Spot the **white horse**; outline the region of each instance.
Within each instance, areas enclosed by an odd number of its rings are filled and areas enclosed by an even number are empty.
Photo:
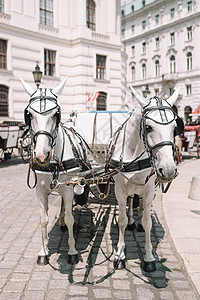
[[[152,247],[150,234],[152,225],[150,211],[151,205],[155,192],[155,181],[156,177],[161,182],[170,182],[176,177],[177,171],[173,156],[174,142],[174,135],[180,134],[184,127],[182,121],[174,112],[172,108],[178,96],[178,90],[166,101],[156,97],[150,99],[150,101],[139,95],[131,86],[131,91],[143,109],[133,113],[130,117],[121,127],[116,133],[111,142],[108,154],[109,167],[114,169],[118,167],[122,169],[118,174],[114,176],[115,186],[115,193],[119,207],[119,218],[118,222],[119,228],[119,238],[114,263],[115,267],[121,268],[125,267],[125,255],[124,251],[125,247],[124,234],[125,229],[128,225],[133,227],[134,223],[131,198],[134,194],[138,194],[142,199],[143,214],[142,218],[142,222],[145,232],[145,251],[143,269],[148,272],[156,270],[155,259],[152,253]],[[126,212],[127,197],[129,204],[128,212]]]
[[[30,98],[29,104],[25,110],[25,122],[29,125],[33,143],[33,150],[31,164],[32,169],[35,170],[37,179],[36,190],[36,194],[39,201],[41,216],[42,240],[42,248],[38,255],[37,264],[44,265],[48,263],[48,238],[47,234],[48,214],[48,197],[54,189],[54,182],[59,177],[60,181],[65,182],[70,181],[73,176],[82,169],[89,167],[86,157],[86,152],[81,138],[76,136],[74,132],[60,124],[60,107],[56,99],[61,93],[65,85],[66,79],[53,89],[41,88],[36,90],[31,87],[21,78],[21,81]],[[62,197],[62,204],[59,222],[62,229],[67,225],[69,237],[68,241],[69,246],[68,257],[68,263],[78,263],[78,253],[75,247],[75,241],[73,235],[74,218],[72,212],[74,193],[73,186],[64,184],[59,186],[56,190]]]

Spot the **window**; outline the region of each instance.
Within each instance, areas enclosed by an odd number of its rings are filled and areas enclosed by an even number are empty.
[[[158,98],[159,94],[159,89],[155,89],[154,92],[155,92],[155,96],[157,96]]]
[[[159,37],[156,37],[155,40],[156,50],[159,50],[160,48],[160,42]]]
[[[86,13],[87,19],[87,27],[91,29],[93,31],[97,30],[96,29],[95,14],[95,4],[93,0],[87,0],[87,9]]]
[[[187,70],[192,70],[192,54],[193,53],[189,52],[187,54]]]
[[[133,65],[131,68],[131,78],[133,82],[135,79],[135,67]]]
[[[131,47],[132,53],[132,57],[136,56],[135,55],[135,46],[133,46]]]
[[[3,0],[0,0],[0,12],[3,12]]]
[[[170,34],[170,40],[171,46],[175,45],[175,34],[176,33],[172,32]]]
[[[172,55],[170,58],[170,73],[175,73],[176,71],[176,65],[175,60],[175,56]]]
[[[187,27],[187,39],[188,41],[192,40],[192,26],[188,26],[190,27]]]
[[[142,64],[142,79],[145,79],[146,77],[146,64]]]
[[[125,29],[123,28],[122,27],[121,33],[124,38],[125,33]]]
[[[142,5],[145,6],[145,2],[147,1],[143,0],[142,1]]]
[[[106,73],[106,56],[104,56],[96,55],[96,78],[99,79],[105,79]]]
[[[53,26],[53,0],[40,0],[40,24],[51,26]]]
[[[191,95],[192,93],[192,89],[191,85],[186,85],[186,92],[187,96]]]
[[[160,64],[158,60],[156,60],[155,63],[155,75],[156,77],[160,76]]]
[[[146,26],[146,20],[142,21],[142,29],[145,30]]]
[[[44,75],[53,76],[55,76],[55,63],[56,55],[56,51],[49,50],[45,49],[44,52]]]
[[[171,18],[174,18],[175,14],[175,9],[173,8],[170,9],[170,14]]]
[[[106,110],[106,106],[107,94],[104,92],[100,92],[100,94],[98,98],[97,97],[96,106],[96,110],[104,111]]]
[[[122,10],[121,12],[122,18],[124,15],[124,10]]]
[[[135,9],[133,4],[132,6],[131,4],[131,9],[133,13]]]
[[[131,28],[133,34],[135,31],[135,25],[132,25]]]
[[[5,85],[0,85],[0,114],[1,118],[2,116],[4,117],[8,117],[8,87],[4,86]]]
[[[0,40],[0,69],[7,69],[7,41],[3,40]]]
[[[146,52],[146,42],[143,42],[142,45],[142,53],[145,54]]]
[[[159,14],[158,14],[155,16],[155,20],[156,24],[159,24]]]
[[[192,10],[192,1],[188,1],[187,4],[187,8],[188,12],[191,12]]]

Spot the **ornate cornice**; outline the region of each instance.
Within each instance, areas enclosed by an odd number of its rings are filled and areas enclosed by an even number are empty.
[[[42,24],[38,24],[39,33],[40,32],[46,34],[50,34],[50,35],[54,34],[52,35],[57,35],[59,33],[59,29],[54,27],[49,26]]]
[[[11,19],[11,15],[1,12],[0,13],[0,22],[9,23],[10,23]]]

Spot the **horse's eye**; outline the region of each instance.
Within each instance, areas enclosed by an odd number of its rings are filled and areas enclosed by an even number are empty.
[[[153,130],[151,126],[147,125],[146,126],[146,132],[149,133]]]

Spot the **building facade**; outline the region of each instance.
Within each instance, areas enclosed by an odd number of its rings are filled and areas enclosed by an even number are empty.
[[[37,61],[43,74],[41,86],[53,88],[65,77],[69,77],[60,99],[63,119],[66,119],[72,110],[85,111],[97,109],[116,110],[120,108],[125,96],[125,88],[126,56],[121,40],[121,17],[120,0],[38,0],[0,0],[0,120],[8,118],[23,120],[23,111],[28,102],[28,96],[24,91],[19,80],[20,76],[32,86],[35,86],[32,73]]]
[[[169,97],[175,89],[180,88],[180,94],[176,104],[176,108],[180,116],[187,122],[191,111],[195,110],[200,103],[200,4],[199,0],[189,0],[175,1],[171,0],[141,1],[135,0],[131,1],[123,0],[123,4],[121,8],[122,20],[122,38],[128,58],[127,67],[127,81],[128,85],[132,85],[144,94],[147,87],[151,96],[157,95],[165,99]],[[130,91],[126,97],[131,98]]]

